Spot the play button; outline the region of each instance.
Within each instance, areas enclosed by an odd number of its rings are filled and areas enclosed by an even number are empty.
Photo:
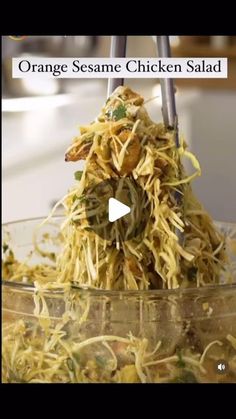
[[[110,198],[109,200],[108,213],[108,218],[110,222],[113,222],[130,213],[131,209],[131,208],[114,198]]]
[[[88,187],[83,191],[86,198],[80,204],[85,206],[86,218],[88,226],[85,228],[94,232],[102,238],[110,242],[120,242],[133,239],[142,240],[146,225],[150,215],[150,207],[146,191],[131,177],[123,177],[125,178],[110,179]]]

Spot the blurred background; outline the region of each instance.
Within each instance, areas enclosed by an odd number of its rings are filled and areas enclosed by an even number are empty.
[[[107,80],[57,79],[40,80],[12,79],[11,72],[11,57],[35,56],[56,57],[105,57],[109,55],[110,43],[110,36],[27,36],[19,38],[5,36],[2,40],[2,59],[3,95],[2,102],[3,144],[2,163],[3,185],[2,214],[4,222],[31,217],[44,216],[48,213],[57,200],[64,196],[73,183],[73,173],[83,167],[83,162],[71,163],[64,163],[64,153],[73,138],[78,132],[77,125],[92,122],[106,99]],[[202,169],[202,177],[194,181],[194,190],[208,211],[217,220],[232,221],[236,220],[236,74],[236,36],[171,36],[172,55],[178,57],[229,57],[229,79],[178,79],[175,83],[180,133],[184,135],[191,151],[195,153],[200,161]],[[151,116],[155,121],[162,121],[160,87],[158,79],[128,79],[127,84],[147,99],[156,98],[146,104]],[[147,36],[129,36],[127,46],[127,57],[153,57],[157,56],[155,37]]]

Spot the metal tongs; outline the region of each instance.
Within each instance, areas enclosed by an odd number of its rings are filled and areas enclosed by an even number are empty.
[[[175,97],[173,79],[169,78],[161,78],[160,81],[162,97],[162,110],[164,123],[166,128],[170,128],[176,130],[175,142],[176,140],[176,146],[179,147],[178,124],[176,109]],[[160,58],[166,57],[171,57],[171,53],[169,40],[169,36],[157,36],[157,42],[158,54]]]
[[[125,36],[112,36],[111,38],[110,57],[112,58],[121,57],[121,58],[126,56],[126,45],[127,37]],[[118,86],[122,86],[124,83],[124,79],[118,78],[112,78],[108,79],[108,86],[107,97],[109,97]]]
[[[165,127],[169,129],[173,129],[175,133],[175,138],[176,146],[179,147],[178,122],[176,110],[175,96],[174,89],[173,79],[169,78],[161,78],[160,80],[162,99],[162,110],[163,120]],[[126,46],[127,36],[112,36],[111,43],[110,53],[110,57],[114,58],[119,57],[126,57]],[[156,36],[158,54],[159,58],[166,58],[171,57],[171,53],[169,40],[169,36]],[[117,87],[123,85],[124,80],[119,78],[115,79],[108,79],[108,88],[107,97],[109,97]],[[176,233],[181,244],[183,240],[183,235],[177,229]],[[181,197],[178,191],[175,194],[178,203],[181,204]]]
[[[164,78],[160,80],[162,99],[162,108],[163,120],[166,127],[170,129],[174,129],[176,134],[175,136],[176,146],[179,147],[178,124],[176,109],[174,89],[173,80],[171,79]],[[110,53],[110,57],[114,58],[119,57],[126,57],[126,44],[127,36],[112,36],[111,43]],[[171,57],[170,45],[168,36],[156,36],[157,44],[158,54],[160,58],[167,57]],[[124,79],[115,79],[108,79],[108,90],[107,97],[109,97],[116,88],[124,83]]]

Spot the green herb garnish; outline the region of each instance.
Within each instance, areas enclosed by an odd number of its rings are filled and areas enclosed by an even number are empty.
[[[5,243],[4,242],[2,248],[3,246],[3,253],[7,253],[5,252],[8,250],[9,246]]]
[[[80,181],[83,173],[82,171],[76,171],[74,174],[74,176],[75,180]]]
[[[126,107],[123,105],[119,105],[114,111],[113,109],[112,115],[112,119],[114,119],[116,121],[121,119],[125,117],[126,117]]]

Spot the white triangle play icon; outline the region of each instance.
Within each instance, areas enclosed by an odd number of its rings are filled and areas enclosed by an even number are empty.
[[[108,204],[108,217],[110,222],[113,222],[130,213],[131,209],[126,205],[114,198],[110,198]]]

